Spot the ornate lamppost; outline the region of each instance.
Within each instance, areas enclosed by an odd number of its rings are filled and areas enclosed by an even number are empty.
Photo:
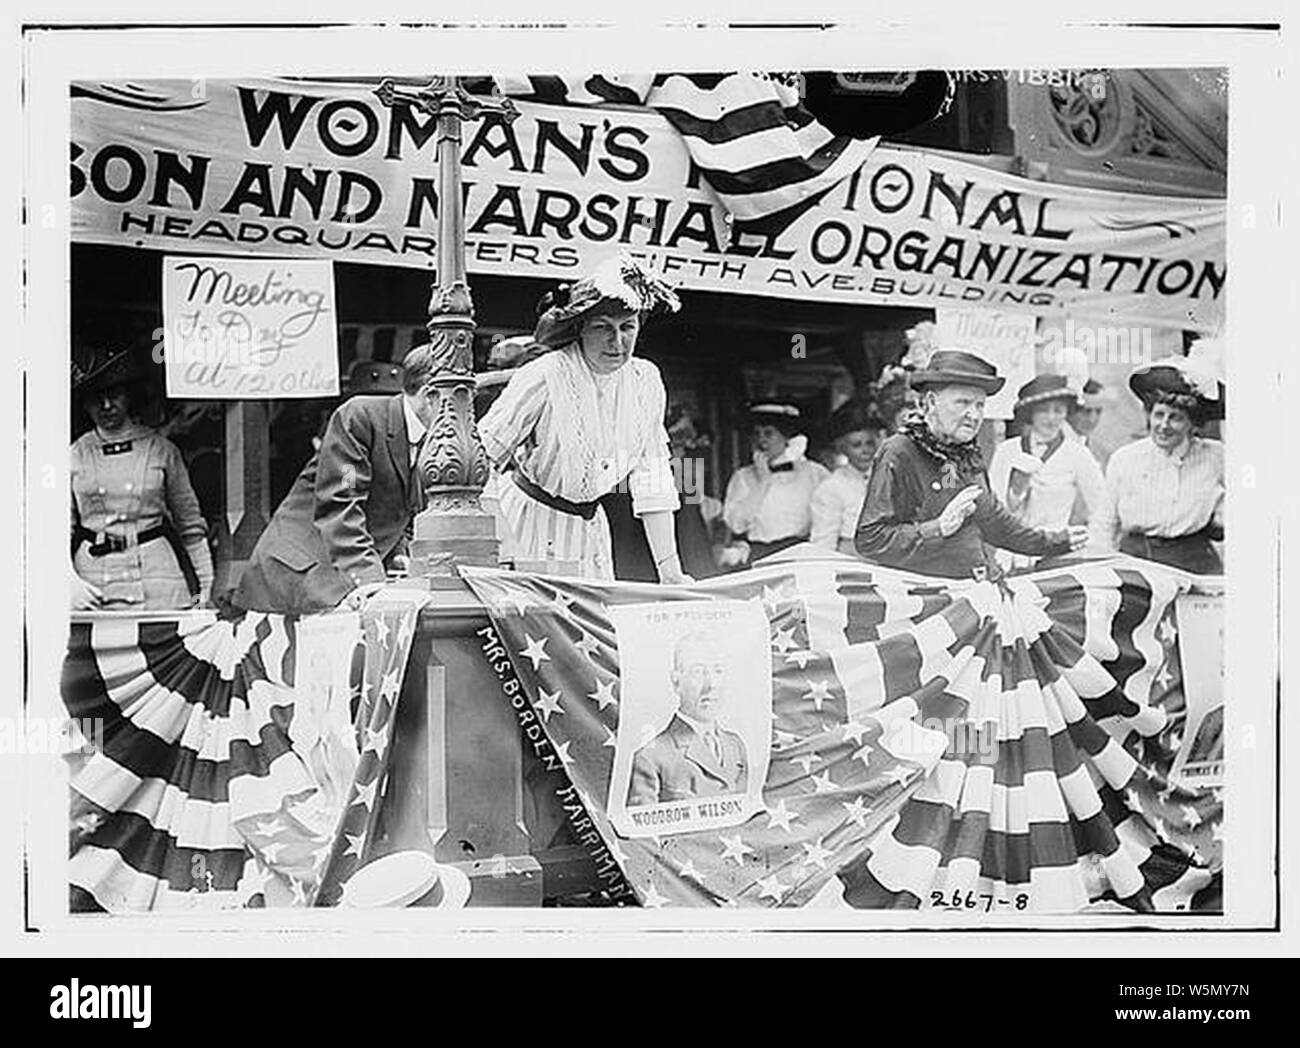
[[[416,467],[425,488],[426,508],[415,518],[411,557],[411,577],[451,578],[455,564],[497,566],[498,544],[492,515],[484,511],[480,499],[488,474],[488,462],[474,420],[473,334],[475,329],[472,299],[466,277],[464,212],[462,199],[461,150],[463,123],[489,117],[511,123],[519,114],[511,100],[470,95],[455,76],[437,76],[421,88],[405,88],[385,79],[375,92],[384,106],[410,106],[436,118],[435,138],[438,179],[437,206],[437,269],[429,303],[427,327],[436,365],[430,382],[437,394],[434,416]]]

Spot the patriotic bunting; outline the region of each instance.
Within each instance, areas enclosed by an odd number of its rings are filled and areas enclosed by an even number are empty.
[[[61,691],[69,716],[81,722],[102,720],[104,742],[73,769],[69,879],[75,898],[109,912],[219,909],[309,902],[314,895],[332,893],[336,878],[351,870],[338,845],[345,829],[367,840],[368,826],[356,831],[351,813],[382,786],[388,726],[401,684],[421,596],[372,599],[363,617],[364,671],[360,700],[366,719],[359,740],[353,734],[346,669],[353,653],[350,640],[340,650],[346,674],[341,688],[309,666],[298,666],[298,649],[313,620],[251,612],[235,620],[217,620],[209,613],[183,613],[171,621],[110,615],[72,624]]]
[[[929,579],[796,550],[754,570],[684,588],[565,579],[471,568],[465,576],[490,613],[483,648],[519,718],[524,741],[565,783],[557,790],[573,834],[590,852],[608,896],[648,906],[796,907],[840,902],[854,907],[958,910],[977,921],[986,914],[1075,912],[1104,901],[1156,912],[1221,908],[1223,798],[1220,783],[1173,774],[1190,725],[1179,610],[1198,579],[1129,557],[1079,563],[992,583]],[[69,880],[75,891],[107,912],[339,904],[347,878],[377,853],[372,838],[384,795],[395,711],[422,597],[384,593],[360,616],[288,617],[251,613],[233,621],[193,612],[164,621],[102,615],[72,626],[62,692],[72,719],[103,723],[102,743],[74,770]],[[718,620],[746,684],[726,712],[731,750],[692,751],[711,776],[702,792],[640,799],[649,754],[666,745],[671,704],[650,711],[639,680],[662,662],[659,702],[669,702],[674,634],[698,644],[698,622]]]
[[[615,857],[643,906],[799,906],[837,896],[859,908],[939,908],[969,913],[1070,912],[1110,899],[1137,911],[1217,906],[1221,793],[1169,782],[1181,715],[1174,600],[1192,586],[1191,576],[1127,558],[1085,563],[994,583],[937,580],[794,551],[787,561],[683,589],[539,577],[476,568],[465,573],[490,614],[540,722],[608,852]],[[733,827],[635,837],[616,832],[610,813],[622,803],[617,781],[620,718],[631,716],[620,670],[626,646],[639,640],[615,630],[619,609],[654,603],[668,610],[703,600],[761,605],[768,635],[751,657],[771,665],[771,736],[762,810]]]

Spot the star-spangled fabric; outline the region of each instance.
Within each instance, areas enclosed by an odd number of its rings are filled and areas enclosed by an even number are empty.
[[[413,596],[386,600],[375,598],[368,602],[363,621],[363,634],[366,651],[361,702],[357,718],[359,757],[356,773],[326,857],[313,902],[317,906],[338,906],[347,880],[369,859],[392,750],[393,727],[422,598]]]
[[[328,864],[338,835],[354,826],[329,796],[294,724],[308,712],[297,707],[312,690],[293,679],[300,618],[251,612],[232,620],[218,620],[210,613],[183,613],[170,620],[109,616],[72,624],[60,690],[70,717],[81,723],[103,721],[102,747],[76,757],[71,779],[69,884],[103,910],[115,913],[309,904],[324,873],[341,873],[346,863]],[[375,739],[386,740],[394,682],[399,691],[422,597],[373,598],[362,619],[365,642],[362,704],[368,718],[359,739],[345,739],[358,757],[342,766],[351,781],[347,802],[367,796],[375,776]]]
[[[1182,711],[1173,600],[1193,586],[1193,576],[1129,558],[1086,562],[994,583],[937,579],[879,569],[848,558],[814,556],[803,548],[781,562],[685,588],[541,577],[484,569],[465,571],[511,658],[539,720],[607,848],[644,906],[802,906],[834,894],[859,909],[937,907],[967,913],[1072,912],[1107,899],[1141,912],[1214,906],[1223,859],[1217,842],[1223,807],[1217,791],[1177,788],[1167,780]],[[768,618],[773,732],[763,811],[735,828],[629,839],[616,833],[607,815],[620,707],[619,651],[610,609],[621,604],[703,599],[760,601]]]

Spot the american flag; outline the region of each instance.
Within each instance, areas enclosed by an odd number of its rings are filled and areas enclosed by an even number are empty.
[[[574,105],[624,104],[645,106],[660,111],[679,133],[704,180],[739,225],[754,233],[776,233],[865,163],[879,139],[832,134],[801,104],[796,76],[754,72],[714,74],[597,75],[571,78],[544,76],[493,77],[494,83],[503,94],[535,101]]]
[[[422,599],[408,596],[389,599],[373,598],[367,603],[362,624],[366,654],[360,706],[356,720],[360,757],[332,843],[326,855],[313,903],[317,907],[338,905],[347,879],[369,859],[390,761],[393,726]]]
[[[346,808],[330,798],[300,728],[310,716],[307,681],[294,678],[302,619],[253,612],[232,620],[218,620],[210,613],[183,613],[170,619],[105,614],[72,624],[60,689],[71,718],[103,722],[102,745],[87,755],[75,755],[71,776],[70,884],[81,906],[119,912],[303,905],[352,869],[345,831],[368,841],[368,826],[358,832],[354,811],[382,781],[395,691],[400,688],[420,600],[374,597],[362,619],[365,641],[362,707],[366,718],[359,739],[342,739],[354,757],[333,770],[349,779]]]
[[[1074,565],[996,583],[937,580],[795,551],[783,562],[684,588],[593,582],[474,569],[465,574],[489,612],[547,735],[603,841],[645,906],[801,906],[837,895],[855,908],[955,908],[973,920],[1020,911],[1071,912],[1108,898],[1135,910],[1177,910],[1204,903],[1221,870],[1221,854],[1206,845],[1221,821],[1222,807],[1212,790],[1177,790],[1167,780],[1175,717],[1176,636],[1167,625],[1175,597],[1191,586],[1191,577],[1126,558]],[[773,728],[763,811],[734,828],[625,839],[614,829],[609,812],[622,692],[612,607],[703,598],[760,602],[768,622]]]

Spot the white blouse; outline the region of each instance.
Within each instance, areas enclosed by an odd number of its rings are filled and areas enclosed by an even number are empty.
[[[811,526],[811,504],[813,492],[830,474],[822,465],[806,459],[798,459],[791,470],[770,473],[767,486],[763,488],[754,465],[747,465],[735,471],[729,481],[724,502],[723,518],[732,532],[757,542],[772,542],[787,538],[808,536]]]
[[[548,352],[521,367],[477,426],[489,459],[500,469],[513,460],[523,475],[548,492],[573,502],[592,502],[627,481],[636,515],[663,510],[674,511],[680,506],[664,425],[667,395],[657,366],[647,359],[634,357],[611,375],[594,374],[575,344]]]
[[[841,465],[814,490],[811,503],[812,520],[810,542],[828,549],[838,549],[840,539],[851,540],[854,536],[867,492],[867,479],[851,465]]]
[[[1127,532],[1160,537],[1176,537],[1195,533],[1213,521],[1221,523],[1225,493],[1224,474],[1224,445],[1216,440],[1194,437],[1174,454],[1164,451],[1148,436],[1117,449],[1110,457],[1105,479],[1109,496],[1106,516],[1097,524],[1108,540],[1112,540]]]
[[[1106,515],[1108,498],[1100,466],[1085,445],[1076,437],[1067,436],[1056,451],[1044,461],[1038,454],[1023,452],[1019,438],[1006,440],[996,448],[989,470],[990,486],[997,497],[1005,506],[1012,469],[1017,469],[1030,474],[1029,496],[1025,505],[1016,515],[1026,525],[1047,530],[1061,530],[1068,526],[1077,494],[1081,494],[1087,506],[1091,524],[1099,525]],[[1092,545],[1106,547],[1099,533],[1094,533]]]

